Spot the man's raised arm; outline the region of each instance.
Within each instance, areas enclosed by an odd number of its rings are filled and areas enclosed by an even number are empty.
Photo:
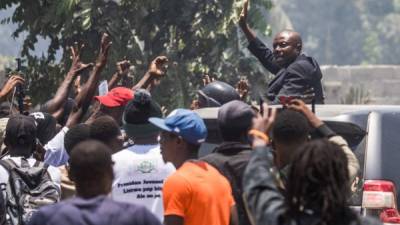
[[[256,35],[254,31],[250,28],[247,22],[248,10],[249,0],[245,0],[244,3],[243,8],[240,15],[239,21],[239,25],[242,30],[244,33],[248,41],[251,42],[256,39]]]
[[[239,24],[240,27],[244,33],[249,43],[248,50],[255,56],[256,56],[266,69],[270,71],[271,73],[275,74],[279,72],[280,68],[274,61],[273,53],[262,41],[258,39],[255,33],[250,27],[247,22],[249,0],[245,0],[244,5],[242,11],[240,15]]]
[[[71,113],[68,119],[67,123],[67,127],[73,126],[80,121],[82,117],[86,112],[88,108],[97,89],[99,82],[99,76],[107,61],[108,52],[111,45],[112,44],[109,38],[108,34],[104,33],[102,37],[101,42],[100,51],[94,67],[90,76],[88,80],[82,88],[81,92],[77,95],[75,99],[76,103],[76,106]]]
[[[156,82],[157,82],[164,76],[165,76],[167,68],[166,65],[169,59],[165,56],[157,56],[151,63],[148,70],[143,77],[132,89],[134,90],[142,88],[143,89],[147,89],[149,90],[147,91],[152,91],[148,89],[154,88]]]
[[[71,87],[75,78],[83,71],[93,66],[92,62],[88,64],[83,64],[80,59],[81,55],[81,52],[85,45],[81,45],[80,49],[76,43],[74,47],[70,47],[72,62],[70,69],[61,85],[59,87],[53,99],[50,100],[46,105],[46,111],[51,114],[55,117],[58,118],[57,116],[61,115],[64,108],[64,105],[67,100],[68,94]],[[58,112],[61,110],[61,113]]]

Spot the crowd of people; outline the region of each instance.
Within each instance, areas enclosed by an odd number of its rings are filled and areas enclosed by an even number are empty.
[[[299,33],[286,30],[276,36],[272,50],[262,43],[246,23],[248,2],[246,0],[239,23],[249,41],[249,49],[276,77],[267,88],[270,104],[279,103],[279,96],[284,94],[296,97],[284,102],[282,110],[263,104],[255,106],[242,101],[248,92],[247,82],[243,79],[234,87],[222,81],[215,81],[206,75],[204,80],[205,86],[197,91],[197,97],[189,108],[177,108],[167,115],[151,95],[153,89],[162,85],[162,78],[166,73],[168,57],[158,56],[150,64],[147,71],[136,85],[128,80],[130,64],[126,59],[117,63],[115,73],[108,82],[108,91],[101,94],[98,90],[101,72],[106,64],[111,42],[108,34],[103,34],[97,60],[93,63],[83,63],[80,58],[84,45],[70,47],[72,64],[54,96],[34,112],[25,104],[15,103],[18,90],[25,80],[17,74],[12,74],[0,91],[0,143],[1,147],[0,174],[0,224],[15,225],[98,225],[102,224],[125,225],[298,225],[381,224],[376,220],[362,216],[349,208],[348,203],[352,186],[360,169],[359,162],[343,138],[332,130],[312,112],[303,100],[297,98],[313,92],[312,102],[322,104],[324,100],[321,85],[321,70],[314,59],[301,54],[302,43]],[[221,143],[207,155],[199,155],[200,146],[207,141],[209,129],[195,109],[218,106],[217,124]],[[91,73],[84,83],[79,77],[84,70]],[[311,140],[311,132],[315,138]]]

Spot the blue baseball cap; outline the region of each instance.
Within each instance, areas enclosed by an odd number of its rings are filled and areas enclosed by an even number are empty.
[[[165,119],[153,117],[149,118],[149,122],[153,124],[161,129],[165,131],[174,133],[182,137],[186,141],[192,144],[200,144],[204,142],[207,136],[207,129],[204,122],[200,116],[196,113],[190,110],[184,109],[176,109],[168,115]]]

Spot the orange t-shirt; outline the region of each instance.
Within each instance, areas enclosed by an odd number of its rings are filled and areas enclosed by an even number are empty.
[[[205,162],[199,161],[190,161],[184,163],[176,172],[168,177],[164,183],[163,192],[164,216],[174,215],[184,217],[184,225],[228,225],[230,221],[230,209],[235,204],[232,195],[232,191],[229,183],[226,178],[219,173],[215,168]]]

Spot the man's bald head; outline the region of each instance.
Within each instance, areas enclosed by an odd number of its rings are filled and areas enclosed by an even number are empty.
[[[289,37],[290,41],[292,41],[296,46],[299,50],[301,53],[302,47],[302,41],[301,36],[298,32],[288,29],[284,29],[286,30],[283,30],[276,35],[275,38],[281,35],[285,35],[285,36]]]
[[[302,41],[301,37],[299,33],[292,30],[283,30],[274,37],[273,43],[275,62],[280,66],[285,68],[291,64],[300,54],[302,50]]]

